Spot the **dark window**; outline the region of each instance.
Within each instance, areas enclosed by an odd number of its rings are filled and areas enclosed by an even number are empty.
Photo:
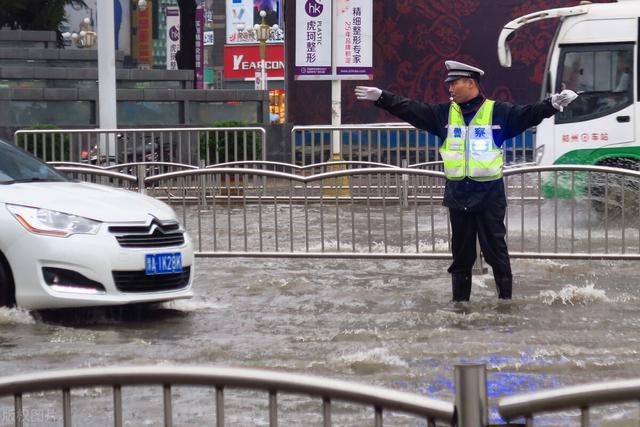
[[[620,110],[632,104],[633,100],[633,44],[613,44],[611,45],[575,46],[566,46],[561,48],[556,91],[559,92],[564,89],[570,89],[578,93],[579,97],[562,112],[556,115],[556,123],[568,123],[589,120],[608,115]]]

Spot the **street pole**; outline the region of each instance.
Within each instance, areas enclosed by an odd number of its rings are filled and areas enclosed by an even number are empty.
[[[341,126],[341,80],[333,79],[331,85],[331,126]],[[332,133],[332,154],[333,152],[332,160],[338,161],[342,159],[340,135],[340,131],[335,129]]]
[[[268,78],[266,70],[266,57],[267,41],[269,40],[271,28],[266,22],[266,11],[260,11],[261,23],[255,25],[254,29],[256,32],[257,37],[260,44],[260,69],[256,71],[256,74],[260,76],[260,86],[255,88],[258,90],[268,90]]]
[[[332,127],[339,127],[341,124],[341,81],[337,76],[338,51],[337,46],[336,16],[337,8],[336,0],[332,0],[332,15],[331,23],[332,69],[331,92],[331,123]],[[325,180],[324,185],[331,185],[329,190],[325,189],[324,194],[330,196],[349,196],[349,191],[350,185],[348,176],[344,176],[333,179]],[[330,161],[339,162],[343,160],[341,134],[340,130],[336,129],[331,132],[331,156]],[[330,166],[328,171],[335,171],[347,169],[345,165],[337,165]]]
[[[98,95],[99,129],[117,129],[116,84],[115,43],[114,18],[114,5],[113,0],[99,0],[97,3],[98,8],[97,13],[99,35],[98,40]],[[106,155],[107,162],[110,162],[110,156],[115,156],[115,142],[114,135],[110,135],[108,145],[104,134],[101,134],[100,147],[101,152]]]
[[[332,35],[331,39],[332,43],[332,76],[333,76],[331,84],[331,126],[341,126],[341,80],[337,79],[337,65],[338,60],[337,53],[337,35],[335,22],[337,7],[336,1],[333,0],[332,9],[333,16],[331,20],[332,26]],[[331,137],[332,145],[332,161],[338,161],[342,160],[342,155],[340,131],[338,130],[334,130]]]

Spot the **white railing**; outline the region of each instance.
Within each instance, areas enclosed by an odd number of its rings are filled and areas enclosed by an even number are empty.
[[[486,364],[461,364],[454,367],[455,391],[454,403],[435,399],[412,393],[307,375],[245,368],[186,366],[147,366],[87,368],[14,375],[0,378],[0,397],[13,397],[13,417],[16,427],[31,421],[25,414],[24,407],[33,408],[35,403],[43,405],[43,398],[51,400],[53,390],[61,393],[61,412],[47,404],[50,413],[57,419],[60,412],[63,426],[71,426],[73,420],[72,401],[73,393],[89,388],[94,391],[90,395],[96,396],[96,388],[111,388],[113,397],[111,409],[114,426],[125,425],[122,400],[123,391],[136,387],[156,387],[162,390],[162,396],[154,406],[153,401],[144,403],[147,409],[161,413],[164,426],[172,426],[180,403],[174,401],[173,390],[178,387],[213,389],[215,398],[206,405],[212,408],[215,425],[223,426],[228,415],[233,418],[237,411],[246,411],[246,405],[239,409],[233,400],[224,399],[229,392],[244,390],[263,392],[268,403],[263,417],[271,427],[279,425],[280,404],[279,397],[293,395],[320,403],[318,411],[324,426],[333,426],[332,414],[335,405],[345,403],[356,405],[350,409],[361,423],[370,415],[373,426],[383,427],[386,414],[390,420],[395,413],[405,414],[432,427],[438,424],[462,427],[484,427],[489,425],[489,404]],[[527,427],[534,427],[534,417],[547,413],[579,409],[580,426],[592,426],[590,408],[636,401],[640,390],[640,378],[566,387],[560,389],[515,395],[502,398],[496,406],[503,420],[512,421],[524,418]],[[306,412],[297,414],[299,424],[310,415],[313,405],[307,405]],[[137,402],[128,401],[129,405],[135,407]]]
[[[525,418],[527,427],[534,426],[534,416],[545,413],[576,409],[580,410],[580,426],[585,427],[591,426],[590,407],[628,402],[637,402],[640,394],[640,378],[631,380],[613,381],[567,387],[555,390],[543,391],[504,398],[499,403],[498,408],[501,416],[507,420],[512,420],[518,418]]]
[[[291,163],[303,166],[327,161],[333,159],[334,151],[332,144],[332,137],[339,137],[339,156],[344,160],[377,162],[400,166],[404,160],[407,164],[413,164],[438,161],[440,139],[434,135],[405,123],[375,123],[373,124],[328,126],[330,125],[293,126],[291,133]],[[505,164],[514,164],[534,161],[534,144],[532,131],[528,130],[521,135],[504,141],[503,148]]]
[[[186,228],[194,238],[198,256],[389,258],[450,258],[449,243],[448,209],[441,206],[445,177],[440,171],[385,166],[364,162],[344,162],[334,165],[330,162],[317,168],[252,161],[205,168],[195,168],[148,176],[149,165],[138,165],[142,178],[128,177],[127,188],[141,190],[170,203],[180,215]],[[640,172],[606,167],[568,165],[507,168],[504,179],[509,201],[506,219],[508,247],[513,258],[640,259],[640,190]],[[61,167],[75,178],[97,177],[104,181],[103,172],[94,169],[72,169]]]
[[[57,390],[61,392],[62,402],[62,420],[65,427],[72,425],[72,389],[111,387],[113,395],[112,412],[115,427],[123,426],[122,394],[125,387],[153,386],[162,387],[163,399],[157,405],[162,410],[164,426],[173,426],[174,412],[172,388],[180,386],[215,388],[215,425],[221,427],[225,424],[226,414],[234,410],[225,401],[225,392],[231,389],[243,389],[264,391],[268,399],[268,410],[266,417],[271,427],[278,426],[278,397],[281,393],[302,395],[321,400],[321,412],[324,426],[332,426],[332,404],[338,401],[367,406],[373,409],[373,422],[376,427],[382,427],[384,412],[399,412],[408,414],[434,427],[437,421],[452,425],[454,412],[453,404],[414,394],[394,390],[311,376],[255,369],[176,366],[137,366],[129,367],[87,368],[16,375],[0,378],[0,397],[14,396],[14,418],[16,426],[22,426],[25,419],[23,407],[29,403],[27,393]]]
[[[40,129],[15,131],[13,143],[47,162],[70,162],[101,166],[109,166],[145,162],[155,162],[159,166],[165,162],[173,164],[177,163],[201,167],[207,165],[239,160],[266,160],[267,147],[266,129],[260,127],[200,127],[196,128],[150,128],[128,129]],[[156,173],[164,173],[163,168],[155,168]]]

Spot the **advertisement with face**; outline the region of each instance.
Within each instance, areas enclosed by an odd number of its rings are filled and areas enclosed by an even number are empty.
[[[268,43],[279,42],[284,42],[284,33],[282,29],[282,21],[281,0],[226,0],[226,19],[227,25],[226,44],[242,44],[259,43],[254,26],[262,23],[261,10],[266,12],[265,23],[271,27],[278,24],[278,28],[270,30],[270,37]]]

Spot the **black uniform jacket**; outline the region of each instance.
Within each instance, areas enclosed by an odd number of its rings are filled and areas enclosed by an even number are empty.
[[[428,104],[408,99],[394,94],[388,91],[383,91],[381,96],[374,104],[416,127],[438,136],[442,144],[447,136],[450,102],[437,104]],[[496,101],[494,105],[492,123],[495,127],[493,131],[493,140],[498,147],[502,147],[504,140],[519,135],[528,128],[537,125],[545,118],[550,117],[558,111],[551,105],[550,98],[535,104],[520,106],[505,102]],[[447,180],[445,188],[443,205],[453,209],[472,211],[483,210],[487,203],[505,206],[506,200],[502,179],[482,182],[465,178],[461,180]],[[467,126],[485,99],[481,95],[460,106]]]

